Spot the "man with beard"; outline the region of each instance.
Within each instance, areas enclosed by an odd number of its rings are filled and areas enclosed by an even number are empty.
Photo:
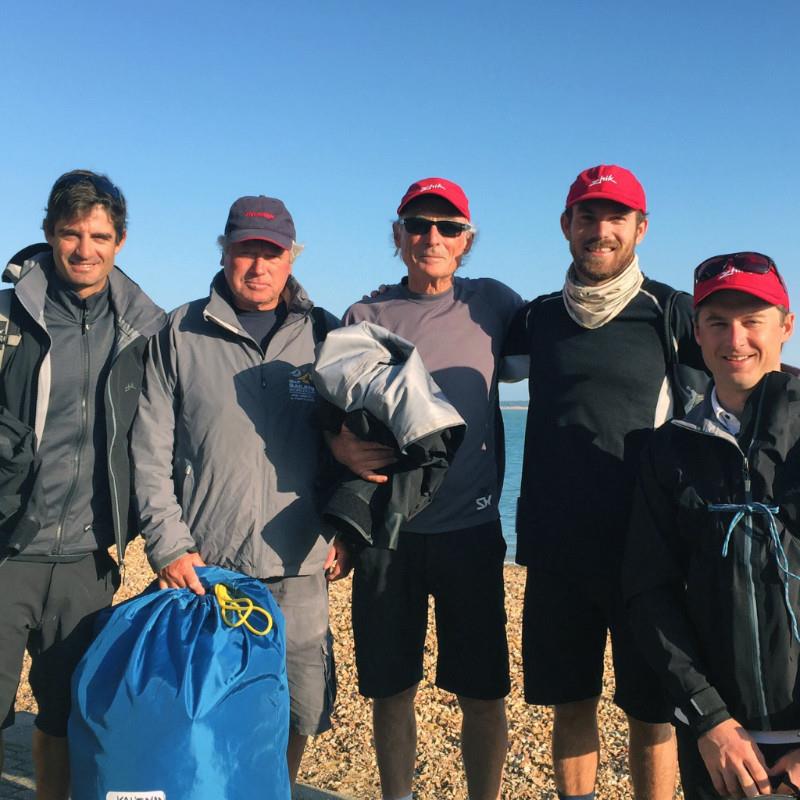
[[[652,429],[672,416],[674,391],[664,333],[664,307],[674,290],[643,277],[635,250],[648,230],[645,193],[634,174],[618,166],[601,165],[582,172],[571,187],[560,224],[573,258],[562,291],[538,298],[518,312],[506,351],[531,355],[530,390],[522,481],[517,520],[517,560],[528,568],[523,620],[523,652],[526,701],[554,707],[553,760],[559,798],[593,798],[599,752],[597,717],[607,632],[611,630],[616,682],[615,703],[627,714],[630,732],[630,768],[636,798],[672,798],[677,764],[669,708],[657,681],[637,651],[622,606],[619,570],[636,469],[643,440]],[[703,368],[692,334],[690,297],[680,294],[675,301],[672,329],[680,361]]]

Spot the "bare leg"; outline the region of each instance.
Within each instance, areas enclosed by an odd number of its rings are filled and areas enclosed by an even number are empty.
[[[649,724],[628,716],[630,734],[629,743],[629,761],[631,777],[636,800],[672,800],[675,790],[677,770],[677,756],[674,730],[671,724]]]
[[[289,777],[292,787],[295,783],[308,737],[290,730],[287,748],[287,760]]]
[[[66,737],[53,737],[34,727],[32,746],[32,751],[36,780],[36,800],[68,800],[70,777],[68,743]]]
[[[554,709],[554,716],[552,750],[555,780],[558,792],[567,795],[578,795],[589,794],[594,790],[599,756],[599,736],[597,724],[597,705],[600,697],[558,705]]]
[[[503,769],[508,749],[508,733],[504,699],[492,700],[479,700],[466,698],[458,696],[463,715],[461,736],[462,752],[470,800],[495,800],[499,799]]]
[[[416,725],[414,702],[418,683],[408,689],[391,697],[375,699],[373,703],[373,728],[377,760],[383,796],[389,800],[405,797],[411,793],[416,756]]]

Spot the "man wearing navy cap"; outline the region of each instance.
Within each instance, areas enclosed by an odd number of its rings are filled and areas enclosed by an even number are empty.
[[[675,702],[682,785],[687,800],[771,794],[773,790],[796,793],[800,780],[800,643],[798,586],[800,575],[800,381],[781,371],[781,349],[795,327],[787,290],[773,260],[758,252],[739,252],[708,258],[694,270],[695,335],[714,380],[702,403],[682,420],[663,425],[648,444],[642,461],[626,551],[624,577],[632,622],[641,646]]]
[[[528,703],[554,706],[553,753],[555,780],[560,798],[593,799],[599,753],[597,707],[601,693],[605,644],[610,629],[616,681],[615,702],[627,714],[630,731],[630,765],[635,797],[653,800],[672,798],[675,780],[675,747],[670,725],[670,710],[657,679],[639,653],[624,612],[619,571],[639,452],[648,432],[673,415],[682,386],[674,382],[669,357],[703,368],[692,334],[690,297],[643,276],[636,251],[648,229],[646,198],[641,184],[630,171],[615,165],[601,165],[582,171],[569,190],[560,225],[573,257],[562,290],[533,300],[517,314],[507,346],[508,352],[530,354],[530,399],[517,523],[517,561],[528,566],[523,618],[523,648],[525,695]],[[669,306],[670,333],[665,332],[665,311]]]
[[[208,563],[243,572],[267,582],[286,618],[287,660],[291,712],[288,757],[290,776],[294,782],[307,737],[329,729],[335,686],[325,573],[329,550],[316,509],[315,485],[322,439],[310,422],[316,396],[311,377],[315,343],[323,330],[339,325],[335,318],[314,306],[292,273],[294,259],[303,248],[297,244],[293,219],[281,200],[262,196],[240,198],[232,205],[221,243],[223,268],[212,280],[210,296],[181,306],[170,314],[166,328],[150,342],[144,389],[132,438],[136,488],[147,555],[164,588],[188,587],[199,594],[204,593],[193,568]]]

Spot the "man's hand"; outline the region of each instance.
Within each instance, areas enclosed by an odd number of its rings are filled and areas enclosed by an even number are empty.
[[[385,483],[389,480],[388,476],[375,472],[397,461],[393,448],[374,442],[365,441],[359,438],[343,424],[339,433],[326,435],[327,442],[335,459],[360,478],[378,484]]]
[[[796,787],[800,785],[800,749],[795,749],[783,755],[768,771],[770,776],[777,776],[786,773],[789,779]],[[794,794],[794,789],[785,784],[780,784],[775,791]]]
[[[171,588],[188,588],[198,595],[204,595],[205,591],[197,576],[194,567],[199,566],[205,566],[203,559],[196,553],[186,553],[168,564],[158,572],[160,589]]]
[[[377,298],[388,291],[390,285],[381,284],[377,290],[373,290],[367,295],[365,294],[362,298],[362,302]]]
[[[698,738],[698,747],[715,789],[721,796],[746,797],[755,797],[761,794],[772,794],[764,758],[758,746],[737,721],[730,719],[719,724]]]
[[[348,550],[338,537],[335,537],[331,544],[330,549],[323,567],[328,582],[332,582],[346,577],[350,572],[352,568],[352,561]]]

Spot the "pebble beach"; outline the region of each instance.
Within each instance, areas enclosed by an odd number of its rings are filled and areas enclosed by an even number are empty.
[[[334,634],[338,682],[337,707],[333,730],[309,742],[299,777],[300,782],[363,800],[381,800],[371,735],[371,713],[369,703],[357,693],[350,624],[350,578],[331,585],[331,626]],[[512,687],[507,704],[510,743],[502,792],[502,798],[556,800],[550,765],[549,746],[552,719],[550,709],[525,705],[523,698],[520,644],[520,623],[525,573],[524,568],[506,564],[505,572]],[[462,800],[467,797],[459,746],[460,713],[455,698],[423,680],[417,697],[418,753],[414,790],[416,800]],[[627,733],[623,714],[610,702],[613,688],[607,652],[607,674],[600,706],[602,751],[597,800],[614,800],[633,797],[626,769]],[[142,540],[136,540],[129,548],[126,558],[126,581],[116,597],[117,603],[137,594],[154,578],[142,551]],[[24,674],[17,700],[17,710],[36,712]],[[434,639],[430,628],[426,649],[426,675],[433,676]],[[476,647],[480,647],[480,635],[476,632]]]

